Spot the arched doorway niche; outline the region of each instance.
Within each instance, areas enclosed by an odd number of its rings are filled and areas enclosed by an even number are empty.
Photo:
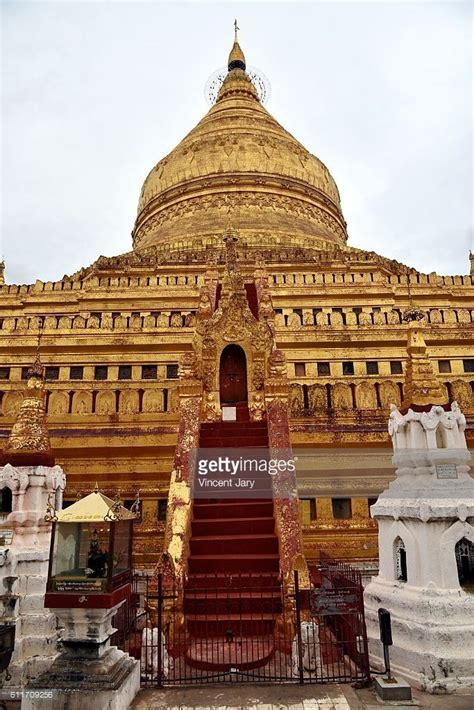
[[[248,400],[247,373],[247,361],[245,352],[242,347],[236,344],[229,344],[223,349],[220,357],[219,378],[219,388],[220,402],[221,406],[228,405],[246,404]]]
[[[466,538],[464,537],[455,544],[455,555],[460,587],[467,588],[474,590],[474,543]]]

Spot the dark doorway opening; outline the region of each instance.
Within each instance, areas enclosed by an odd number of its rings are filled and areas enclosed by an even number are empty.
[[[6,516],[7,514],[12,512],[12,491],[6,487],[0,490],[0,516],[2,515]]]
[[[220,364],[220,398],[221,404],[230,404],[247,403],[247,371],[245,354],[242,348],[234,343],[225,347],[221,355]]]
[[[463,538],[455,545],[455,552],[459,581],[461,586],[470,588],[474,587],[474,544],[465,538]]]

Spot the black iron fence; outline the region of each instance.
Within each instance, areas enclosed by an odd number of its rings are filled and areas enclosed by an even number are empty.
[[[175,590],[163,588],[161,576],[134,575],[132,598],[123,605],[114,619],[117,630],[111,641],[141,661],[142,686],[185,685],[224,682],[258,682],[307,683],[350,682],[364,684],[369,680],[369,667],[360,573],[349,566],[321,555],[321,562],[313,576],[316,583],[310,588],[300,589],[298,573],[294,577],[292,590],[286,594],[274,574],[202,575],[180,594]]]

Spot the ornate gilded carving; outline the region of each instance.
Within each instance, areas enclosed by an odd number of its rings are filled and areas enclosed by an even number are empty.
[[[255,390],[261,390],[264,384],[265,368],[265,364],[263,360],[261,361],[255,361],[253,365],[253,369],[252,380]]]
[[[365,382],[357,384],[355,388],[356,404],[357,408],[362,409],[377,409],[377,397],[375,389],[373,384]]]
[[[334,409],[348,410],[352,409],[353,405],[352,398],[352,394],[351,390],[349,386],[343,383],[337,383],[333,386],[331,395],[332,399],[332,405]]]
[[[304,403],[303,390],[301,385],[295,383],[291,383],[289,389],[289,408],[292,416],[297,417],[303,416],[304,412]]]
[[[257,391],[254,395],[249,407],[250,415],[251,420],[256,421],[260,421],[265,418],[265,404],[263,392]]]
[[[286,367],[286,362],[285,357],[283,352],[275,347],[274,347],[270,354],[268,370],[269,377],[273,378],[286,379],[287,374]]]
[[[54,462],[46,420],[44,381],[44,369],[38,357],[28,372],[28,378],[26,387],[17,417],[3,451],[1,459],[2,465],[7,463],[19,466],[24,465],[38,465],[53,466]]]
[[[55,416],[64,415],[68,413],[69,399],[66,393],[59,391],[55,391],[51,393],[48,402],[48,413]]]
[[[10,392],[5,393],[2,403],[2,411],[3,415],[7,417],[11,417],[16,416],[19,410],[22,401],[22,397],[21,393],[17,392]]]
[[[473,392],[469,383],[462,380],[454,380],[451,384],[452,399],[458,402],[461,407],[467,409],[472,408],[474,399]]]
[[[215,392],[211,391],[207,391],[204,397],[202,411],[202,419],[205,421],[217,421],[220,417],[220,409],[217,403],[217,396]]]
[[[272,220],[279,212],[295,219],[297,225],[300,220],[308,223],[308,235],[316,235],[319,226],[321,233],[342,243],[346,240],[345,229],[342,225],[341,220],[332,215],[326,208],[319,207],[312,203],[296,197],[262,192],[247,192],[243,190],[232,194],[230,200],[233,211],[246,210],[253,211],[258,219],[258,224],[262,223],[261,229],[265,229],[265,221],[261,219],[266,213]],[[163,237],[168,238],[167,231],[172,235],[170,229],[174,222],[181,222],[194,216],[198,218],[202,212],[216,211],[221,212],[219,223],[225,222],[226,210],[212,194],[202,196],[189,196],[186,200],[173,203],[169,206],[163,206],[151,217],[138,226],[134,234],[134,247],[153,244],[152,239],[160,238],[160,231],[163,232]],[[194,224],[199,225],[199,219]]]
[[[110,415],[115,413],[116,409],[116,400],[115,393],[109,390],[97,392],[95,407],[95,413],[102,415]]]
[[[395,404],[397,406],[401,406],[401,400],[400,391],[398,387],[395,383],[389,381],[381,382],[379,389],[381,406],[385,408],[389,408],[391,404]]]
[[[163,392],[160,390],[145,390],[143,395],[142,406],[142,411],[146,413],[152,413],[163,412],[164,407],[164,403]]]
[[[325,386],[317,384],[313,384],[308,387],[308,397],[309,407],[312,413],[320,411],[326,411],[328,403],[327,390]]]
[[[447,398],[446,394],[434,373],[432,364],[427,353],[427,347],[419,323],[425,316],[423,311],[413,308],[406,311],[403,317],[408,323],[408,341],[407,348],[408,358],[405,373],[405,385],[402,406],[407,408],[413,405],[425,407],[436,404],[447,404]]]

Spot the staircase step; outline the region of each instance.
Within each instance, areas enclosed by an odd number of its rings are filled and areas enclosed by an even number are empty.
[[[192,521],[192,534],[199,536],[209,535],[218,536],[249,534],[274,533],[274,518],[269,517],[252,517],[232,518],[231,525],[228,518],[220,518],[197,520]]]
[[[266,427],[244,426],[245,423],[237,422],[238,426],[234,427],[227,424],[215,425],[205,429],[201,426],[200,431],[200,436],[219,436],[228,438],[232,438],[238,436],[260,436],[268,438],[268,431]]]
[[[268,427],[267,423],[264,419],[259,421],[238,422],[236,421],[224,421],[202,422],[201,425],[201,430],[204,430],[212,428],[219,427],[231,429],[244,429],[248,428],[263,429],[267,429]],[[237,405],[238,408],[241,405]]]
[[[199,449],[231,448],[233,449],[244,448],[256,448],[268,451],[268,456],[270,456],[268,445],[268,437],[259,434],[257,435],[222,436],[221,434],[208,434],[200,436],[199,445]],[[259,452],[260,458],[265,452]]]
[[[208,638],[219,636],[228,638],[230,640],[236,637],[252,637],[272,634],[275,624],[275,618],[273,614],[228,614],[212,619],[208,615],[190,614],[187,617],[187,627],[191,636]]]
[[[266,665],[271,659],[275,652],[275,639],[272,635],[252,639],[236,637],[231,641],[224,637],[216,637],[212,639],[199,638],[192,641],[186,651],[186,661],[190,666],[199,670],[229,671],[231,667],[241,670],[251,670]]]
[[[196,555],[192,554],[189,558],[189,572],[226,572],[230,573],[245,570],[256,572],[270,572],[279,570],[279,554],[234,554],[231,556],[224,554],[214,554]]]
[[[247,549],[251,550],[253,554],[266,554],[270,555],[278,553],[278,539],[274,533],[269,534],[253,535],[228,535],[223,537],[209,536],[191,537],[190,544],[191,555],[204,555],[208,554],[223,555],[231,555],[236,554]]]
[[[219,483],[221,479],[211,476],[206,479],[202,479],[194,489],[194,496],[195,500],[203,499],[208,501],[211,494],[216,493],[220,499],[231,500],[235,500],[236,496],[246,495],[249,500],[256,499],[260,500],[265,499],[272,500],[273,496],[272,486],[267,480],[257,479],[235,479],[237,480],[226,479],[222,486]],[[243,485],[248,481],[249,485]]]
[[[225,518],[229,520],[233,518],[258,517],[273,516],[273,500],[268,500],[259,501],[253,500],[234,500],[226,502],[217,499],[211,503],[206,499],[196,499],[193,503],[193,516],[194,520]]]
[[[200,427],[200,434],[208,436],[211,435],[216,435],[232,437],[238,435],[257,435],[268,436],[268,431],[267,427],[258,427],[250,424],[246,425],[238,421],[237,426],[230,426],[225,423],[211,426],[207,428]]]
[[[207,593],[211,590],[220,590],[226,592],[230,589],[250,591],[252,588],[260,589],[264,588],[272,590],[280,590],[280,585],[278,575],[278,571],[250,573],[249,571],[241,573],[225,573],[221,572],[213,573],[194,573],[189,571],[188,577],[187,590],[203,590]]]
[[[210,590],[196,589],[190,589],[185,591],[185,600],[211,600],[209,601],[217,600],[252,600],[271,599],[281,601],[281,591],[279,586],[271,587],[266,590],[254,590],[245,587],[236,591],[232,586],[227,589],[214,589]],[[209,608],[207,612],[209,615]]]
[[[193,590],[186,590],[184,602],[184,610],[186,614],[201,614],[212,618],[216,615],[241,614],[250,614],[260,616],[264,614],[278,614],[282,612],[281,593],[270,590],[266,592],[258,591],[253,592],[244,590],[232,593],[227,590],[216,590],[194,592]]]

